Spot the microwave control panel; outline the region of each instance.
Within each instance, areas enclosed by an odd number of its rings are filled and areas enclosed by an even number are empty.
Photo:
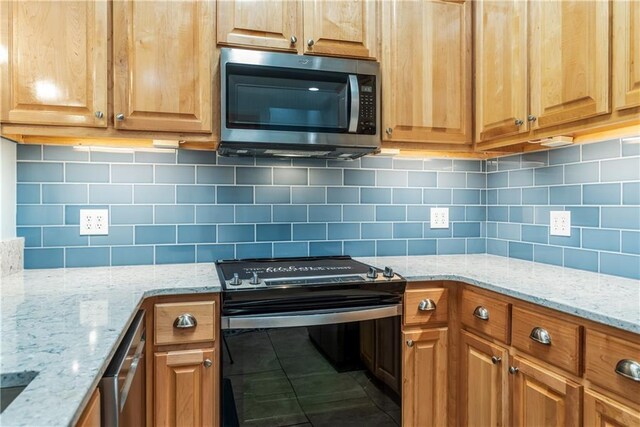
[[[376,135],[376,85],[375,76],[362,75],[358,75],[358,80],[360,101],[357,134],[363,134]]]

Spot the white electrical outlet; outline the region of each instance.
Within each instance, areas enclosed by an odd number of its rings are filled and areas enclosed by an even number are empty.
[[[108,209],[80,209],[80,235],[108,235],[109,230]]]
[[[444,229],[449,228],[449,208],[430,208],[430,229]]]
[[[550,211],[550,235],[557,236],[561,236],[570,237],[571,233],[571,211]]]

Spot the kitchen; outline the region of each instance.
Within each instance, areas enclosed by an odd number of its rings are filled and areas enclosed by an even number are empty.
[[[146,343],[138,370],[147,372],[139,399],[148,425],[218,425],[225,412],[226,373],[224,363],[236,370],[255,348],[237,341],[273,321],[262,317],[258,326],[236,328],[230,315],[234,275],[224,276],[217,260],[352,256],[349,266],[375,283],[402,278],[404,292],[391,291],[393,315],[371,314],[356,332],[334,328],[330,334],[359,333],[361,347],[353,350],[365,368],[333,374],[357,394],[304,398],[304,382],[286,369],[294,359],[274,327],[266,335],[291,387],[265,405],[248,385],[231,382],[237,420],[242,425],[349,425],[465,425],[470,424],[593,425],[606,416],[626,425],[638,425],[640,302],[640,167],[637,26],[640,10],[636,2],[577,2],[319,1],[273,1],[0,3],[0,115],[2,315],[1,389],[26,386],[0,416],[2,425],[92,425],[89,416],[106,412],[97,387],[141,308],[145,309]],[[382,152],[349,161],[306,157],[222,157],[225,97],[220,58],[225,48],[284,54],[310,62],[326,58],[380,64],[375,130]],[[287,403],[286,424],[258,418],[274,402]],[[327,345],[309,346],[323,350],[327,360],[337,341]],[[86,235],[87,218],[104,220]],[[240,286],[251,286],[252,274],[239,274]],[[365,285],[349,283],[342,289],[363,290]],[[279,382],[270,377],[260,386],[275,387]],[[255,282],[278,279],[260,273]],[[547,411],[526,411],[544,404]]]

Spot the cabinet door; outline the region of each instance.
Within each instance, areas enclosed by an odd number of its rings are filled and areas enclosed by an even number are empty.
[[[384,139],[390,141],[468,144],[471,139],[471,9],[470,2],[429,0],[421,1],[390,0],[382,2],[382,95]]]
[[[527,17],[526,13],[527,3],[520,0],[511,0],[503,1],[483,0],[475,3],[475,86],[476,104],[475,117],[477,141],[483,141],[498,137],[529,131],[527,116],[528,109],[527,86]]]
[[[586,390],[584,398],[584,426],[613,427],[636,427],[640,425],[640,412],[590,390]]]
[[[401,374],[400,355],[399,346],[401,345],[400,336],[401,326],[400,317],[383,318],[375,320],[375,376],[380,379],[394,391],[399,392]]]
[[[0,121],[12,123],[107,127],[107,24],[108,16],[106,0],[48,2],[42,1],[0,1]]]
[[[512,375],[512,387],[513,425],[528,427],[546,426],[551,427],[555,426],[560,427],[579,426],[581,411],[581,387],[567,379],[541,366],[532,363],[516,356],[511,358],[511,367],[518,370]]]
[[[461,425],[484,427],[509,425],[508,396],[508,376],[507,372],[508,354],[506,349],[463,331],[461,332],[462,346],[460,380],[462,385],[461,390],[460,408],[462,420]]]
[[[218,424],[218,417],[214,400],[218,398],[215,392],[216,383],[216,377],[219,367],[210,364],[214,359],[214,349],[192,350],[155,353],[155,426],[212,426]]]
[[[448,357],[447,332],[446,328],[419,331],[403,333],[403,359],[402,420],[403,426],[437,427],[447,425],[447,381]]]
[[[214,67],[215,41],[214,19],[215,5],[210,1],[162,1],[125,0],[113,2],[113,36],[115,72],[114,81],[114,101],[115,127],[119,129],[185,132],[212,132],[212,89],[214,81]]]
[[[340,56],[370,58],[375,59],[377,54],[377,17],[376,10],[379,2],[364,0],[311,0],[304,3],[304,43],[305,53]]]
[[[92,395],[77,423],[76,422],[75,427],[101,427],[101,415],[100,392],[97,388]]]
[[[612,69],[613,87],[613,103],[616,110],[640,106],[640,2],[634,1],[615,1],[613,5],[613,65]]]
[[[565,0],[567,1],[540,1],[528,2],[530,15],[530,91],[531,113],[538,119],[531,125],[535,128],[542,128],[602,114],[609,112],[609,42],[610,2],[604,1]]]
[[[367,368],[368,369],[373,372],[375,368],[374,366],[375,354],[375,320],[370,320],[368,321],[363,321],[359,323],[360,331],[360,356],[362,361]]]
[[[236,45],[249,47],[291,51],[296,52],[303,43],[302,24],[302,3],[297,0],[225,0],[217,2],[217,40],[219,44]]]

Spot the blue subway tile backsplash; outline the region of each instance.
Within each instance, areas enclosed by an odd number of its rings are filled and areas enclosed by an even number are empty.
[[[604,142],[515,155],[485,161],[469,160],[367,157],[351,162],[304,159],[222,158],[211,152],[186,151],[168,152],[136,151],[132,153],[79,149],[63,146],[18,145],[17,235],[25,237],[25,268],[208,262],[224,258],[349,254],[354,256],[421,255],[463,253],[489,253],[640,279],[640,145],[614,139]],[[110,210],[110,234],[106,236],[79,236],[79,209],[102,208]],[[566,209],[572,213],[572,237],[549,236],[549,211]],[[429,222],[430,207],[449,206],[451,223],[449,229],[431,229]]]

